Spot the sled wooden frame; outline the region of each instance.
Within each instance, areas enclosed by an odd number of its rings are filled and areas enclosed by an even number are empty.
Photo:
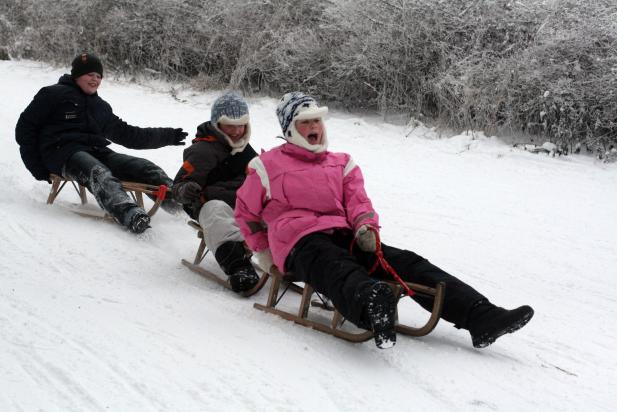
[[[181,263],[196,273],[206,278],[214,281],[227,289],[232,290],[229,280],[221,277],[203,268],[200,264],[208,253],[209,252],[205,240],[204,231],[198,222],[190,220],[187,224],[197,231],[197,237],[201,240],[197,251],[192,263],[185,259],[181,259]],[[261,290],[267,281],[269,276],[267,273],[262,273],[258,282],[252,289],[238,293],[243,296],[248,297],[256,293]]]
[[[154,204],[145,212],[151,217],[156,213],[165,197],[163,193],[161,197],[162,186],[166,194],[168,189],[165,185],[158,186],[141,183],[122,181],[122,189],[130,194],[134,201],[141,207],[145,209],[144,204],[143,194],[154,196]],[[55,200],[66,184],[70,182],[73,187],[78,194],[82,205],[88,204],[86,188],[73,180],[51,173],[50,178],[52,183],[49,195],[47,200],[47,204],[53,204]],[[90,216],[94,216],[87,211],[72,210],[76,213]],[[109,214],[105,213],[102,217],[108,219],[113,219]]]
[[[345,320],[340,313],[327,303],[318,295],[321,301],[310,301],[315,289],[305,283],[303,288],[295,284],[293,278],[282,274],[274,269],[270,274],[272,280],[269,294],[265,305],[254,303],[254,307],[265,312],[277,315],[285,319],[307,327],[312,328],[350,342],[363,342],[369,340],[373,337],[373,331],[351,332],[345,331],[340,328]],[[422,327],[415,327],[397,324],[395,330],[399,333],[416,337],[424,336],[430,333],[436,326],[440,318],[445,291],[445,285],[442,281],[434,288],[408,282],[408,286],[417,293],[426,294],[434,297],[433,307],[428,321]],[[279,297],[280,288],[285,284],[302,294],[298,314],[275,308],[287,290]],[[310,306],[318,307],[333,312],[330,323],[322,322],[308,319]],[[388,283],[399,300],[405,295],[400,284],[388,281]]]

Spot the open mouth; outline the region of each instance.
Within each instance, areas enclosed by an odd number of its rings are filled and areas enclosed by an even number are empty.
[[[307,137],[308,142],[311,144],[315,144],[319,143],[319,135],[316,133],[310,133]]]

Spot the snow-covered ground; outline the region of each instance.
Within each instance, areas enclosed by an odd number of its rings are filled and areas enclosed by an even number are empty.
[[[555,158],[520,151],[481,134],[440,139],[424,126],[411,131],[373,119],[334,112],[326,124],[332,150],[350,152],[363,170],[369,194],[381,216],[383,241],[416,251],[477,288],[498,304],[509,308],[529,303],[537,312],[527,327],[483,350],[472,349],[469,334],[442,321],[427,338],[400,337],[394,350],[380,351],[371,343],[351,344],[254,310],[253,302],[266,302],[266,289],[249,299],[236,296],[180,265],[180,258],[192,258],[198,244],[194,231],[186,225],[186,218],[157,213],[150,231],[136,237],[113,224],[77,216],[60,205],[78,202],[77,196],[65,189],[54,206],[45,205],[49,184],[34,181],[21,162],[14,136],[15,121],[39,88],[56,82],[63,71],[35,62],[0,62],[0,171],[0,181],[4,194],[0,199],[0,411],[360,411],[531,411],[617,411],[617,217],[617,168],[582,156]],[[196,126],[207,119],[215,94],[179,90],[179,100],[170,97],[169,84],[152,83],[142,86],[107,75],[99,92],[123,119],[134,125],[183,127],[193,135]],[[254,147],[267,149],[279,144],[274,99],[250,99]],[[173,177],[181,163],[182,147],[136,152],[115,145],[118,151],[137,154],[157,162]],[[410,301],[400,308],[407,320],[422,322],[426,315]],[[209,255],[205,266],[217,271]]]

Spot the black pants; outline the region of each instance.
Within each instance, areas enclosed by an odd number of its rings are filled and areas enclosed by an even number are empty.
[[[80,151],[72,155],[63,167],[63,175],[73,179],[88,189],[95,197],[100,207],[113,216],[120,224],[128,226],[132,217],[139,212],[146,213],[134,201],[129,195],[122,190],[121,180],[157,185],[165,184],[170,188],[173,182],[161,168],[148,160],[114,152],[88,152]]]
[[[359,301],[360,290],[380,279],[393,280],[392,276],[379,267],[369,278],[368,270],[373,266],[376,259],[375,254],[363,252],[356,247],[351,255],[349,249],[352,239],[352,231],[335,231],[332,235],[320,232],[307,235],[297,243],[287,259],[286,270],[293,273],[294,278],[309,284],[318,292],[328,297],[343,316],[355,324],[361,324],[365,302]],[[403,280],[431,287],[435,287],[440,282],[446,283],[444,302],[441,318],[459,327],[466,328],[468,313],[473,304],[480,300],[485,299],[483,295],[465,283],[432,264],[426,259],[410,251],[393,248],[382,243],[382,250],[385,258]],[[428,311],[432,311],[433,297],[418,293],[412,298]]]

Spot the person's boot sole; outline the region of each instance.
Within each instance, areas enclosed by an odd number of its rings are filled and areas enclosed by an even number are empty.
[[[230,284],[234,292],[239,293],[244,292],[250,290],[257,285],[259,281],[259,277],[256,273],[253,274],[244,273],[240,275],[229,275]]]
[[[376,346],[381,349],[387,349],[393,347],[396,342],[395,320],[396,300],[389,287],[385,285],[389,293],[378,294],[373,298],[376,300],[368,303],[372,306],[369,310],[369,316]],[[374,294],[377,290],[372,292]]]

